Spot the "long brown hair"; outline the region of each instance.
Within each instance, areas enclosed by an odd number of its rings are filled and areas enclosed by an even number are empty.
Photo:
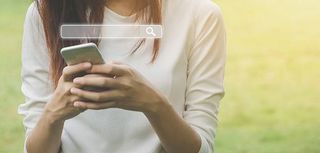
[[[46,37],[46,41],[49,52],[50,60],[50,73],[52,82],[55,88],[62,73],[63,68],[67,65],[60,54],[60,49],[67,46],[76,45],[81,43],[85,40],[64,40],[60,37],[60,32],[59,30],[61,25],[69,23],[72,24],[99,24],[103,23],[104,13],[105,8],[107,0],[39,0],[35,0],[43,23],[44,30]],[[162,20],[161,11],[162,0],[146,0],[149,9],[141,9],[137,14],[136,20],[141,20],[148,24],[161,24]],[[151,62],[154,62],[158,54],[160,45],[160,40],[155,38],[154,43],[153,54]],[[133,53],[144,43],[144,39],[138,43],[138,45],[133,49]],[[86,42],[92,42],[98,44],[99,40],[95,39],[86,40]],[[88,11],[93,10],[95,11]]]

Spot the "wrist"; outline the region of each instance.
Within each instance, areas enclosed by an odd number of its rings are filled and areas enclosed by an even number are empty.
[[[172,106],[169,103],[165,98],[162,99],[158,101],[159,102],[153,103],[153,105],[148,109],[149,110],[143,113],[149,118],[157,118],[163,116],[162,114],[163,114],[167,113],[171,108],[172,110]]]
[[[59,125],[64,123],[64,120],[59,117],[59,115],[58,115],[53,111],[51,110],[47,107],[45,107],[42,117],[45,121],[46,120],[47,123],[51,125]]]

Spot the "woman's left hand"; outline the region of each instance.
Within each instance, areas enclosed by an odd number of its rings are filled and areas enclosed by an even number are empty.
[[[118,62],[112,62],[102,65],[94,65],[89,72],[90,74],[80,77],[74,79],[73,82],[81,86],[87,86],[109,89],[97,92],[80,89],[75,87],[71,89],[71,93],[83,98],[87,101],[76,101],[73,106],[84,109],[95,109],[95,110],[111,108],[120,108],[128,110],[138,111],[146,113],[152,113],[156,112],[161,108],[163,104],[167,103],[166,99],[161,93],[151,86],[151,85],[141,74],[131,67],[129,65]]]

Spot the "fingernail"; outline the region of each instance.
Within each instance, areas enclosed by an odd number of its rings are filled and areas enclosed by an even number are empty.
[[[70,92],[74,94],[79,92],[79,89],[75,88],[71,88],[70,91]]]
[[[81,107],[79,102],[74,102],[73,105],[75,107]]]
[[[87,63],[89,62],[85,63],[84,64],[84,65],[86,68],[91,67],[91,63]]]
[[[79,78],[75,78],[73,81],[73,83],[81,84],[81,79]]]

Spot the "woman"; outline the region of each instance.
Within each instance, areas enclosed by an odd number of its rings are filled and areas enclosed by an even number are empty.
[[[213,152],[219,102],[224,94],[223,84],[225,57],[225,32],[221,14],[219,8],[209,0],[89,0],[60,0],[56,1],[42,0],[32,4],[27,12],[24,31],[22,58],[22,91],[26,98],[26,102],[19,106],[19,113],[24,115],[24,124],[26,132],[25,152],[32,153],[158,153],[164,152],[171,153],[209,153]],[[102,65],[93,65],[86,63],[70,66],[66,66],[58,51],[63,47],[78,44],[84,40],[62,40],[59,36],[59,26],[64,23],[109,24],[162,24],[164,30],[163,39],[159,40],[146,39],[141,41],[126,39],[114,39],[88,40],[96,43],[105,59],[109,63]],[[99,92],[83,90],[83,86],[100,87],[107,90]],[[86,75],[78,75],[85,72]]]

